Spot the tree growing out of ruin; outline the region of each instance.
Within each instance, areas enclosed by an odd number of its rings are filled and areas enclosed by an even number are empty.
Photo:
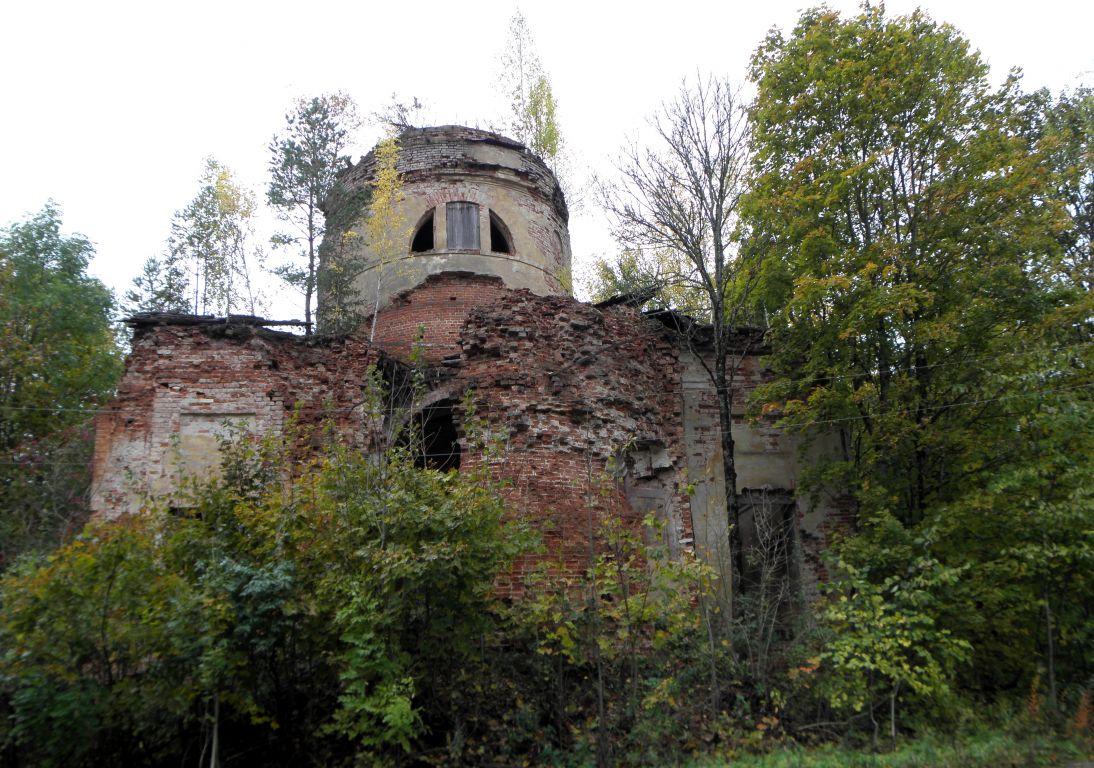
[[[501,69],[499,75],[499,87],[509,102],[509,112],[505,126],[517,140],[529,144],[531,136],[531,124],[529,117],[530,94],[533,84],[544,74],[527,21],[518,8],[511,19],[507,46],[501,58]]]
[[[739,213],[750,165],[750,131],[744,102],[726,80],[711,77],[691,85],[685,82],[676,96],[650,122],[656,142],[648,147],[626,147],[617,165],[620,178],[601,187],[602,202],[612,220],[613,234],[624,247],[627,263],[606,272],[622,274],[625,266],[630,286],[663,306],[683,300],[686,306],[671,307],[702,319],[702,324],[683,322],[676,324],[713,384],[717,403],[729,530],[728,557],[739,574],[742,560],[739,526],[740,501],[736,493],[737,475],[734,455],[733,404],[740,364],[749,350],[749,336],[737,333],[749,310],[749,297],[759,275],[762,252],[743,248]],[[727,607],[732,619],[732,598]]]
[[[518,9],[511,19],[507,47],[502,56],[499,86],[509,103],[509,112],[505,127],[513,136],[542,158],[554,169],[562,148],[562,139],[557,118],[557,105],[548,77],[541,64],[529,26],[523,15]]]
[[[132,287],[125,293],[123,311],[128,315],[150,312],[163,312],[188,313],[192,311],[187,295],[187,277],[179,261],[167,254],[150,256],[145,262],[139,275],[134,278]]]
[[[374,340],[385,272],[405,251],[410,232],[403,209],[403,180],[398,168],[399,148],[397,138],[389,137],[379,143],[374,151],[376,160],[374,177],[371,183],[371,198],[364,224],[367,244],[375,260],[375,293],[371,307],[370,342]]]
[[[255,212],[254,195],[239,185],[230,169],[210,157],[206,159],[198,194],[186,207],[175,215],[169,246],[171,263],[185,270],[188,282],[188,298],[192,297],[192,310],[197,313],[231,314],[235,310],[243,309],[252,314],[256,313],[258,302],[257,288],[252,281],[251,267],[261,264],[263,253],[252,244],[253,238],[252,218]]]
[[[425,115],[427,107],[417,96],[412,95],[408,98],[404,98],[393,92],[388,103],[373,112],[371,118],[373,123],[387,127],[389,131],[401,132],[411,128],[420,127],[426,124],[423,120],[429,120]]]
[[[327,232],[339,235],[328,234],[320,245],[320,268],[317,274],[317,294],[322,298],[315,315],[318,332],[326,334],[351,332],[359,329],[366,316],[364,309],[367,303],[357,284],[358,279],[368,268],[362,245],[362,237],[357,228],[366,212],[372,193],[369,187],[352,190],[337,184],[332,194],[331,212],[326,221]]]
[[[501,125],[493,130],[507,132],[544,160],[554,173],[562,189],[570,210],[581,208],[590,184],[577,173],[577,165],[564,140],[558,115],[558,104],[549,78],[540,61],[528,22],[518,9],[511,18],[507,46],[500,59],[498,86],[508,104],[508,111]]]
[[[317,288],[320,243],[326,230],[326,222],[319,207],[335,186],[338,171],[350,160],[344,153],[360,123],[355,102],[345,93],[332,93],[295,101],[292,108],[285,116],[285,131],[274,136],[270,143],[270,179],[266,199],[281,221],[290,227],[274,237],[274,246],[297,249],[296,259],[275,268],[275,273],[290,286],[303,294],[306,330],[309,335],[313,329],[313,309]]]

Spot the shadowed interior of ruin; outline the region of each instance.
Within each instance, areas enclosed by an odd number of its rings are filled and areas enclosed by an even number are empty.
[[[458,440],[458,431],[454,420],[451,403],[443,401],[427,407],[415,417],[403,437],[402,442],[412,450],[416,467],[446,471],[459,469],[461,452]]]
[[[490,218],[490,250],[494,252],[503,253],[512,253],[512,248],[509,237],[506,235],[505,226],[495,214],[491,211]]]
[[[434,222],[434,215],[432,210],[427,213],[421,222],[413,239],[411,248],[412,252],[427,252],[434,249],[434,236],[433,232]]]

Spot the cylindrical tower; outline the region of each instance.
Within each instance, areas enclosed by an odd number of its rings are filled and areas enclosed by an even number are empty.
[[[569,293],[571,256],[566,203],[556,178],[544,162],[520,143],[491,132],[458,126],[407,129],[399,138],[398,169],[402,177],[401,235],[405,235],[405,248],[382,259],[370,247],[364,229],[364,211],[345,211],[373,181],[376,165],[375,150],[341,174],[341,192],[326,202],[328,244],[349,242],[365,265],[355,284],[357,296],[370,309],[378,296],[381,311],[388,307],[395,298],[440,273],[457,272],[500,278],[506,287],[544,295]]]

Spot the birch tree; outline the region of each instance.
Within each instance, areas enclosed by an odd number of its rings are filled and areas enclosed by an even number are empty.
[[[253,245],[252,217],[255,211],[254,195],[239,185],[231,171],[211,157],[206,159],[198,195],[174,217],[169,245],[171,258],[185,268],[189,285],[187,294],[194,312],[226,315],[241,309],[253,314],[257,311],[258,295],[251,270],[262,262],[262,252]]]
[[[365,222],[365,232],[368,246],[376,262],[376,277],[369,337],[371,343],[375,335],[385,270],[400,256],[404,253],[410,232],[402,208],[404,198],[402,177],[397,168],[399,153],[398,140],[392,136],[379,143],[375,149],[376,165],[375,175],[371,185],[371,198]]]
[[[562,156],[563,142],[557,116],[557,104],[549,78],[541,63],[530,28],[523,14],[518,9],[511,18],[507,46],[501,58],[501,70],[499,76],[499,87],[510,105],[504,129],[538,155],[559,175],[558,165]]]

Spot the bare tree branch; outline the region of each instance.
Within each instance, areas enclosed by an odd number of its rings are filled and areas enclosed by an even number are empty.
[[[748,185],[751,162],[751,134],[746,104],[726,80],[712,77],[683,83],[678,93],[649,121],[657,142],[650,147],[626,146],[617,162],[618,180],[601,186],[600,199],[612,222],[613,236],[632,254],[643,289],[655,289],[662,306],[685,304],[709,324],[700,344],[693,329],[681,332],[709,376],[717,396],[733,560],[739,573],[741,556],[732,417],[734,382],[743,357],[749,351],[736,332],[747,311],[750,293],[758,278],[761,254],[744,251],[740,204]]]

